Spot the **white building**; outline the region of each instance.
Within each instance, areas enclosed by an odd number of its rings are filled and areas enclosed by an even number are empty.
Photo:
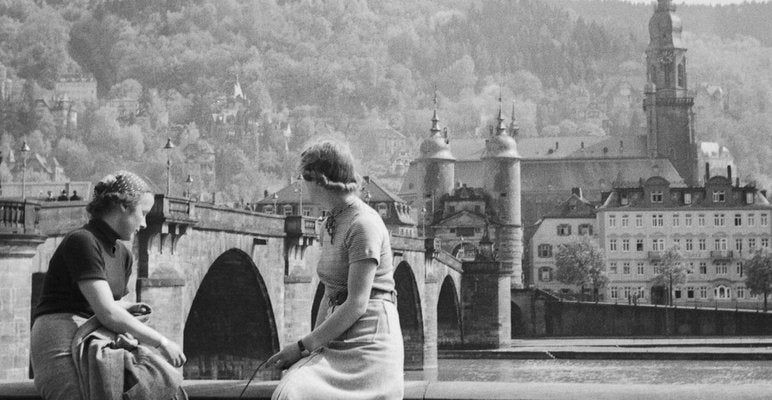
[[[706,175],[704,187],[675,187],[661,177],[650,178],[636,187],[617,188],[609,194],[597,215],[600,246],[605,250],[609,283],[606,289],[606,300],[626,301],[634,296],[640,302],[665,304],[667,297],[667,288],[654,284],[655,270],[665,250],[675,246],[681,250],[683,262],[690,272],[687,276],[687,283],[673,288],[673,299],[675,304],[697,305],[707,303],[728,307],[756,307],[759,300],[751,295],[745,284],[742,263],[751,257],[753,248],[769,247],[772,234],[770,223],[772,208],[764,195],[752,186],[739,186],[739,180],[732,184],[731,168],[727,168],[727,177]]]

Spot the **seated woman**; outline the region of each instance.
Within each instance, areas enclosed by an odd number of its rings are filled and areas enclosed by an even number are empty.
[[[348,150],[340,145],[327,142],[310,147],[302,154],[300,167],[306,188],[312,199],[329,211],[324,230],[320,235],[321,253],[317,269],[320,280],[325,285],[325,295],[320,306],[316,326],[308,335],[285,347],[266,361],[267,365],[276,368],[290,368],[274,392],[273,399],[401,399],[403,395],[403,344],[396,304],[396,296],[390,237],[381,217],[358,197],[359,179],[354,170],[353,158]]]
[[[35,385],[44,399],[83,399],[71,347],[77,329],[89,318],[95,316],[101,325],[113,332],[130,334],[142,344],[158,348],[172,366],[181,367],[186,360],[180,347],[133,316],[147,306],[120,300],[129,293],[127,285],[132,271],[133,258],[131,251],[122,241],[131,241],[138,230],[146,226],[145,217],[153,206],[154,198],[147,184],[133,173],[123,171],[106,177],[95,185],[93,198],[86,208],[91,218],[86,225],[67,234],[53,253],[43,285],[41,299],[35,311],[31,337],[31,357]]]

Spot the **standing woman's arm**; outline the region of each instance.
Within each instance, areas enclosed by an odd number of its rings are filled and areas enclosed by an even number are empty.
[[[348,276],[348,294],[346,299],[330,316],[308,335],[301,339],[307,349],[312,350],[325,345],[341,335],[348,329],[366,312],[377,267],[376,259],[364,259],[350,264]],[[295,344],[290,344],[267,360],[266,365],[279,368],[287,368],[302,358],[299,347]]]
[[[99,279],[78,280],[78,287],[90,305],[100,323],[112,331],[118,333],[130,333],[140,341],[161,349],[171,364],[176,367],[182,366],[186,360],[181,348],[175,343],[169,340],[155,330],[141,322],[129,313],[120,302],[114,300],[107,281]]]

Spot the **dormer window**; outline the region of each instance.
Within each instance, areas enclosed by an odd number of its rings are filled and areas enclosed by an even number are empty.
[[[713,202],[716,203],[720,202],[722,203],[726,201],[726,195],[725,191],[721,190],[722,191],[714,191],[713,194]]]
[[[663,201],[663,192],[660,190],[656,190],[651,192],[651,202],[654,203],[662,203]]]
[[[620,204],[624,206],[629,204],[629,198],[627,193],[623,193],[621,194],[620,195]]]
[[[287,216],[292,215],[293,211],[293,209],[292,205],[284,205],[283,208],[283,212],[285,216]]]
[[[377,210],[381,217],[386,217],[387,215],[387,205],[384,203],[378,203],[377,206]]]
[[[689,205],[692,203],[692,197],[691,193],[684,193],[684,204]]]
[[[754,193],[752,192],[746,192],[745,194],[746,200],[746,204],[753,204],[755,199]]]

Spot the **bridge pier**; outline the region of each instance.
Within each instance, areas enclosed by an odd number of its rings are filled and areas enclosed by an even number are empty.
[[[463,342],[465,348],[495,348],[508,347],[511,342],[511,298],[510,294],[512,271],[502,268],[502,263],[493,261],[463,262],[464,275],[462,277],[461,291],[463,319]]]
[[[28,218],[33,215],[37,216],[38,205],[34,203],[1,201],[0,206],[2,217],[0,224],[0,285],[0,342],[3,348],[0,352],[0,380],[19,380],[29,378],[29,350],[32,304],[33,299],[32,288],[32,274],[34,270],[34,258],[37,254],[38,248],[45,241],[45,237],[40,235],[36,218]]]

